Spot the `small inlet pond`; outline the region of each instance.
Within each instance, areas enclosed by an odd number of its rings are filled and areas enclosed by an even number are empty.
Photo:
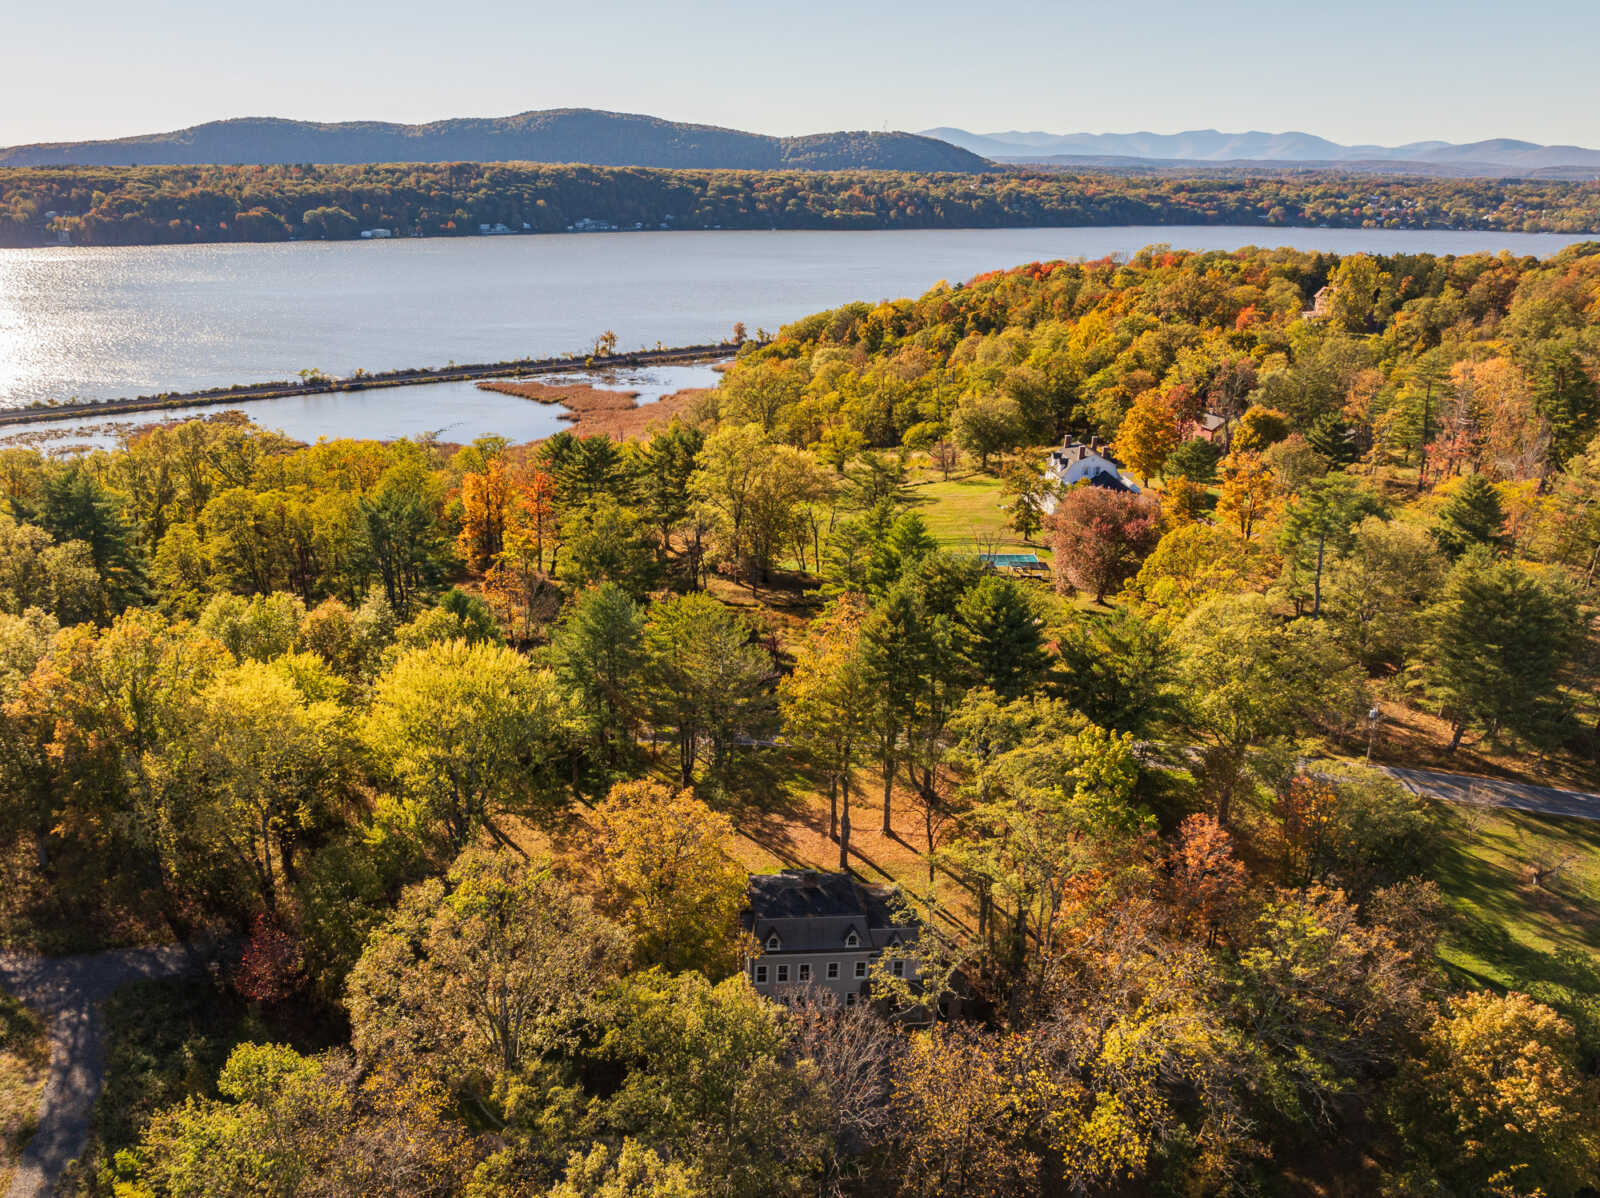
[[[306,442],[348,438],[389,440],[433,434],[439,441],[463,443],[492,433],[517,443],[545,438],[569,426],[564,407],[482,389],[474,381],[399,386],[252,401],[231,406],[260,426]],[[152,425],[210,416],[230,410],[230,405],[205,405],[120,414],[112,418],[88,417],[0,426],[0,446],[33,445],[50,454],[115,447],[127,433]],[[559,385],[588,384],[601,389],[637,392],[640,407],[682,390],[715,386],[721,374],[710,364],[661,366],[593,374],[548,375],[534,380]]]

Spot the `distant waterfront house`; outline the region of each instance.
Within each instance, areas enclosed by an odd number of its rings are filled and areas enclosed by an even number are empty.
[[[771,997],[807,987],[826,993],[850,1006],[866,999],[874,962],[885,957],[892,975],[916,979],[915,961],[900,954],[917,940],[916,926],[901,923],[891,906],[892,888],[861,884],[848,874],[792,869],[773,875],[751,875],[743,924],[758,946],[757,954],[748,961],[745,969],[756,991]]]
[[[359,236],[363,239],[387,239],[393,237],[393,231],[388,228],[381,228],[376,228],[361,230]]]
[[[1133,479],[1109,453],[1109,448],[1093,435],[1087,443],[1068,436],[1060,447],[1050,451],[1045,464],[1045,474],[1062,490],[1083,483],[1139,494],[1140,488]],[[1045,500],[1039,507],[1047,514],[1055,509],[1056,502],[1053,497]]]

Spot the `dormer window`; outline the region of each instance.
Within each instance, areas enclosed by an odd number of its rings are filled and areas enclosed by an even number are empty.
[[[781,947],[781,942],[775,931],[768,936],[765,947],[769,951],[778,951]]]
[[[852,929],[846,933],[844,943],[847,948],[854,948],[859,946],[859,938],[856,932]]]

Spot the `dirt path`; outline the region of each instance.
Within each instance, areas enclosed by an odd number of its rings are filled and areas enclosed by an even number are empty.
[[[91,1114],[105,1078],[103,1001],[123,985],[136,980],[172,977],[201,967],[203,959],[187,945],[172,945],[58,958],[40,958],[0,952],[0,986],[50,1021],[50,1072],[41,1101],[37,1131],[24,1149],[4,1198],[48,1198],[66,1165],[82,1154],[88,1142]]]

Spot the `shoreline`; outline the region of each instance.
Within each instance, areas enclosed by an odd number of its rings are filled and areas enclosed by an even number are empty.
[[[279,381],[121,399],[30,406],[0,411],[0,427],[193,406],[229,406],[253,401],[436,383],[484,381],[506,377],[587,372],[672,364],[688,364],[729,359],[736,355],[740,343],[726,342],[606,355],[571,356],[437,367],[410,368],[337,378],[321,377],[297,382]]]
[[[668,422],[687,411],[713,388],[692,387],[664,394],[647,404],[638,403],[640,392],[623,389],[608,389],[585,382],[562,385],[532,381],[522,382],[497,381],[478,382],[479,389],[564,408],[557,418],[569,423],[572,431],[580,436],[605,435],[615,440],[640,439],[656,424]]]

